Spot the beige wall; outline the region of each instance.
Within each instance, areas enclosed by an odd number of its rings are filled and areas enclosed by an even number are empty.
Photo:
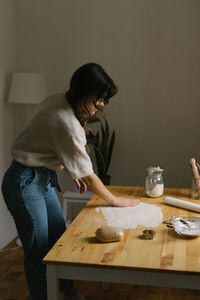
[[[191,173],[187,160],[192,156],[200,157],[200,145],[199,141],[200,133],[199,115],[200,101],[200,4],[200,0],[100,0],[78,0],[38,1],[17,0],[17,56],[18,70],[29,71],[41,71],[46,75],[49,92],[63,90],[70,78],[73,71],[81,64],[92,61],[102,64],[119,86],[119,93],[106,110],[111,127],[116,129],[116,143],[112,163],[110,170],[113,184],[128,185],[144,185],[146,167],[152,165],[159,165],[165,168],[165,183],[169,186],[191,186]]]
[[[0,182],[2,181],[3,175],[5,171],[10,163],[11,159],[10,154],[10,145],[13,138],[13,113],[12,106],[6,102],[9,87],[10,79],[10,73],[12,73],[15,63],[16,46],[15,43],[15,23],[14,4],[14,0],[0,0],[0,68]],[[15,228],[14,223],[4,203],[1,192],[0,194],[0,249],[10,242],[17,234]]]

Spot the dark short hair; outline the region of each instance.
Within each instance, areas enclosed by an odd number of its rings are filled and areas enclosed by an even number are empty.
[[[117,87],[109,76],[99,64],[93,63],[87,63],[78,68],[74,73],[71,79],[70,84],[69,90],[65,94],[66,98],[71,105],[74,111],[76,116],[83,126],[85,117],[88,113],[86,106],[88,99],[93,98],[94,106],[98,100],[103,98],[106,105],[109,101],[109,99],[115,95],[118,91]]]

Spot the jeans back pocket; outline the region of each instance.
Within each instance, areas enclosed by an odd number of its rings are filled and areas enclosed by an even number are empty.
[[[31,168],[27,167],[28,168],[25,168],[23,173],[21,174],[21,178],[20,182],[21,184],[21,189],[23,190],[31,186],[34,182],[36,178],[36,173],[34,169],[35,168]]]

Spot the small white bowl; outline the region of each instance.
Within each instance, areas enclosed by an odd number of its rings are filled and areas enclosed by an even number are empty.
[[[177,217],[173,216],[171,219],[174,230],[180,235],[185,237],[189,237],[194,238],[200,236],[200,217]]]

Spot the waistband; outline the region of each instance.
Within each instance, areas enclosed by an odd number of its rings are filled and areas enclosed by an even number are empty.
[[[37,172],[42,172],[47,174],[48,177],[49,175],[50,181],[51,186],[57,188],[58,192],[62,192],[62,190],[60,184],[59,184],[57,175],[56,171],[49,169],[45,167],[37,167],[27,166],[20,163],[15,160],[13,160],[11,166],[15,168],[19,168],[24,169],[29,168],[35,170]]]

